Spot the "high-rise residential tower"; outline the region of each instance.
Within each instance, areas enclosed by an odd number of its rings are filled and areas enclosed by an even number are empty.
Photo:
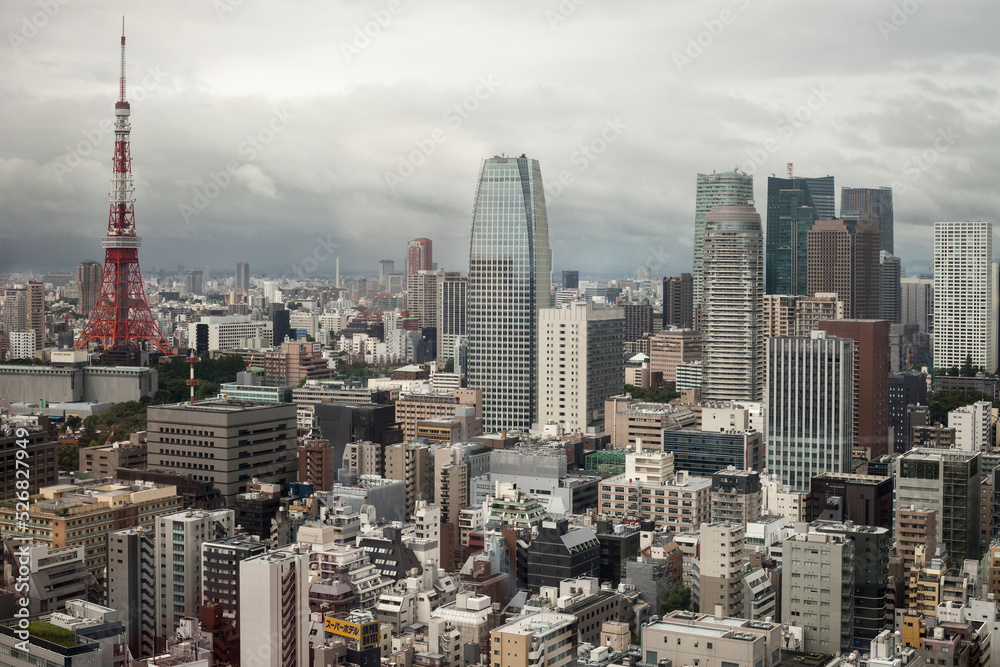
[[[432,240],[424,238],[419,238],[408,242],[407,247],[407,274],[412,275],[417,273],[422,270],[433,271],[432,250]]]
[[[807,295],[807,248],[808,234],[817,218],[816,209],[811,205],[808,190],[791,188],[778,190],[772,211],[769,198],[767,248],[765,287],[768,294]]]
[[[447,360],[454,356],[456,339],[463,337],[467,334],[467,302],[468,278],[460,276],[457,272],[442,272],[437,272],[437,326],[438,360]]]
[[[913,277],[900,278],[901,298],[901,324],[914,324],[918,326],[921,333],[931,333],[933,329],[934,300],[933,295],[934,280],[925,278]]]
[[[494,157],[484,160],[478,182],[473,214],[470,250],[468,294],[468,385],[483,391],[484,431],[494,432],[506,429],[529,429],[536,412],[537,353],[537,310],[549,305],[550,260],[547,215],[539,162],[523,156],[516,158]]]
[[[592,301],[568,303],[566,308],[547,308],[539,311],[538,372],[538,424],[545,424],[551,421],[564,424],[566,431],[584,432],[588,426],[603,425],[605,402],[624,390],[624,359],[622,353],[625,318],[622,307],[601,306]]]
[[[992,314],[996,288],[992,278],[992,252],[993,226],[991,222],[934,222],[934,308],[933,365],[938,368],[961,367],[967,356],[971,356],[972,364],[992,374],[997,368],[997,324]]]
[[[894,249],[893,195],[892,188],[883,186],[877,189],[873,188],[859,188],[841,187],[841,218],[855,218],[869,220],[875,223],[880,234],[880,249],[893,255]]]
[[[795,492],[809,492],[811,477],[822,472],[850,472],[853,436],[854,378],[854,340],[831,337],[824,332],[815,330],[809,337],[776,337],[767,339],[767,393],[765,398],[767,441],[767,469]]]
[[[79,313],[87,318],[93,309],[100,291],[102,272],[102,265],[94,260],[87,260],[77,266],[77,284],[79,296]]]
[[[28,306],[28,323],[31,330],[35,333],[36,349],[42,349],[45,345],[45,292],[44,283],[36,281],[30,281],[27,286]]]
[[[691,273],[681,273],[679,277],[663,277],[663,303],[662,326],[666,328],[671,326],[681,328],[693,328],[693,279]]]
[[[238,262],[236,270],[236,289],[239,291],[246,291],[250,288],[249,271],[249,264],[246,262]]]
[[[762,395],[765,372],[763,365],[764,350],[763,319],[764,274],[763,239],[759,216],[752,205],[740,206],[716,206],[706,215],[703,245],[702,357],[703,367],[702,397],[707,400],[759,401]]]
[[[701,304],[703,289],[703,242],[705,227],[705,217],[713,206],[742,206],[750,204],[753,200],[753,176],[740,171],[720,172],[714,171],[710,174],[697,174],[696,185],[696,201],[694,243],[694,255],[692,277],[692,301],[695,308]]]
[[[901,275],[902,271],[900,258],[894,256],[883,249],[880,253],[880,318],[895,324],[900,324],[902,315]]]
[[[817,220],[808,234],[808,271],[807,294],[826,293],[835,293],[844,305],[844,317],[855,319],[879,319],[881,315],[881,276],[879,260],[879,234],[874,222],[863,220],[836,219],[832,220]]]

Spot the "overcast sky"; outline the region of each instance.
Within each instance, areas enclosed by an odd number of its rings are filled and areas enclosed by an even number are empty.
[[[633,274],[638,264],[650,264],[659,275],[690,271],[696,173],[738,167],[752,172],[763,218],[767,175],[784,175],[788,161],[799,176],[835,175],[838,188],[895,186],[896,251],[911,274],[931,260],[934,220],[997,220],[1000,137],[998,94],[1000,4],[993,0],[841,0],[830,2],[739,0],[612,2],[592,0],[473,2],[394,0],[277,3],[252,0],[137,2],[6,0],[0,6],[0,270],[71,270],[80,260],[104,258],[99,239],[106,232],[113,133],[107,131],[117,96],[121,15],[126,14],[137,228],[144,241],[139,257],[145,269],[207,266],[232,273],[238,260],[250,261],[252,272],[288,272],[296,263],[318,273],[333,273],[332,253],[339,253],[343,272],[376,270],[379,258],[402,260],[407,239],[430,237],[439,267],[466,272],[472,204],[480,161],[497,153],[538,158],[545,183],[554,269],[579,269],[583,275]]]

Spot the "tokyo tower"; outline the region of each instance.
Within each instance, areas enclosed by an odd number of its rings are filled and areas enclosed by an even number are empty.
[[[130,358],[141,349],[144,341],[149,352],[155,348],[165,355],[173,355],[172,349],[162,334],[151,313],[144,291],[138,256],[141,239],[135,232],[134,207],[134,185],[131,173],[129,103],[126,98],[125,49],[124,20],[121,41],[120,99],[115,103],[115,135],[112,186],[107,234],[102,240],[106,255],[100,292],[89,319],[74,345],[75,349],[101,348],[108,358]]]

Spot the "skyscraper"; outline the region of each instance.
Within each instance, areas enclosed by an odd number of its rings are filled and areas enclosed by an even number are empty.
[[[564,270],[562,273],[562,285],[564,289],[579,289],[579,270]]]
[[[880,249],[893,255],[894,249],[893,195],[891,187],[869,188],[858,188],[842,187],[841,194],[841,218],[858,218],[872,221],[876,224],[880,235]]]
[[[44,283],[36,281],[30,281],[27,288],[28,304],[28,320],[29,328],[35,333],[36,349],[42,349],[45,344],[45,294]]]
[[[710,174],[697,174],[696,185],[696,199],[692,295],[693,307],[700,305],[702,299],[703,283],[702,271],[703,257],[703,242],[705,226],[705,216],[713,206],[741,206],[749,204],[753,201],[753,176],[739,171],[735,171],[718,173],[714,171]]]
[[[436,272],[427,270],[407,274],[407,305],[410,316],[416,317],[421,328],[436,326],[437,318],[437,288],[438,276]],[[457,272],[450,275],[457,277]]]
[[[918,326],[921,333],[929,333],[933,331],[933,316],[934,308],[933,287],[935,282],[931,279],[915,277],[900,278],[901,296],[901,324],[914,324]]]
[[[384,287],[388,287],[388,276],[394,273],[395,269],[394,260],[379,260],[379,283]]]
[[[769,198],[765,289],[768,294],[807,295],[807,248],[808,234],[817,218],[816,208],[809,204],[809,191],[800,189],[782,189],[777,192],[775,208],[771,210]]]
[[[901,260],[885,250],[880,250],[880,318],[895,324],[901,323],[902,311],[901,284]]]
[[[445,361],[454,357],[455,343],[458,338],[467,335],[467,302],[468,278],[460,276],[457,272],[437,272],[437,324],[438,360]]]
[[[706,215],[703,245],[702,357],[703,365],[702,397],[708,400],[730,400],[759,401],[762,397],[764,377],[763,359],[764,351],[763,322],[764,269],[763,242],[760,218],[752,205],[740,206],[716,206]]]
[[[203,282],[204,275],[202,270],[196,269],[191,269],[186,272],[185,279],[185,286],[187,294],[192,295],[201,295],[204,293]]]
[[[604,306],[587,301],[570,303],[567,308],[548,308],[539,310],[538,375],[538,424],[544,424],[553,421],[564,425],[567,431],[585,431],[588,426],[603,425],[605,401],[622,392],[624,384],[624,358],[622,353],[626,316],[621,307]]]
[[[432,253],[432,240],[424,238],[419,238],[408,242],[407,247],[407,274],[412,275],[417,273],[422,270],[433,270]]]
[[[855,369],[854,374],[853,443],[855,447],[866,449],[870,460],[889,453],[888,432],[888,380],[890,369],[889,338],[889,322],[882,320],[861,320],[840,319],[820,322],[818,328],[833,336],[850,339],[855,342],[854,355]]]
[[[808,492],[812,476],[824,472],[850,472],[853,436],[854,340],[826,336],[825,332],[815,331],[808,337],[776,337],[767,339],[767,392],[766,396],[767,468],[795,492]]]
[[[934,228],[934,310],[933,365],[938,368],[961,367],[967,356],[971,356],[972,364],[991,374],[997,369],[996,321],[991,318],[996,287],[991,279],[993,225],[989,222],[936,222]]]
[[[246,291],[250,288],[249,271],[249,264],[246,262],[238,262],[236,270],[236,289],[239,291]]]
[[[100,292],[102,273],[102,265],[94,260],[87,260],[77,266],[77,284],[79,296],[79,313],[88,318],[95,305]]]
[[[808,294],[825,293],[836,293],[844,305],[844,316],[849,319],[879,319],[881,315],[880,295],[881,289],[881,278],[879,260],[879,236],[874,223],[866,220],[818,220],[808,234],[808,275],[807,288]]]
[[[468,297],[468,385],[483,390],[485,432],[493,432],[506,429],[529,429],[536,412],[537,353],[537,310],[549,304],[550,258],[546,207],[539,163],[522,155],[518,158],[494,157],[483,160],[474,205],[470,249]]]
[[[663,304],[662,325],[665,329],[670,326],[682,328],[693,328],[693,279],[691,273],[681,273],[679,277],[663,277]]]

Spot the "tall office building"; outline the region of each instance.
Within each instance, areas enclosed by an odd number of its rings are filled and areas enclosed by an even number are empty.
[[[158,516],[156,520],[156,567],[158,586],[157,609],[157,651],[162,650],[164,641],[173,636],[183,617],[197,617],[202,603],[202,560],[201,547],[204,542],[233,536],[235,526],[235,512],[229,508],[214,511],[188,510]]]
[[[562,273],[562,285],[564,289],[579,289],[579,270],[564,270]]]
[[[900,278],[901,298],[901,323],[905,325],[918,325],[920,333],[933,333],[934,281],[930,279],[915,277]]]
[[[290,551],[275,551],[248,558],[240,562],[239,609],[241,642],[240,649],[240,665],[262,667],[301,667],[310,663],[309,648],[309,555],[294,549]]]
[[[833,219],[836,213],[834,198],[834,180],[832,176],[817,178],[782,178],[771,176],[767,180],[766,246],[766,260],[769,266],[780,257],[786,258],[787,271],[791,271],[791,244],[799,237],[790,234],[789,218],[785,220],[784,230],[781,218],[782,206],[791,207],[795,196],[786,193],[782,202],[782,192],[791,191],[799,191],[803,194],[802,205],[815,210],[815,219]],[[766,280],[767,293],[783,293],[776,282],[778,274],[778,270],[769,268]],[[803,229],[808,233],[807,225],[798,225],[800,233]]]
[[[87,260],[77,266],[77,279],[79,311],[81,315],[88,318],[96,303],[100,290],[103,270],[101,264],[92,260]]]
[[[42,349],[45,345],[45,294],[44,283],[36,281],[30,281],[27,286],[28,308],[28,324],[30,329],[35,333],[36,341],[36,349]]]
[[[645,302],[637,304],[633,303],[622,305],[625,323],[624,336],[624,341],[636,341],[644,337],[652,335],[653,331],[653,310],[650,304]]]
[[[384,259],[379,261],[379,284],[384,288],[388,287],[388,276],[392,275],[395,271],[395,265],[394,260],[388,260]]]
[[[808,271],[807,294],[826,293],[836,293],[844,305],[844,316],[853,319],[879,319],[881,315],[880,295],[881,289],[881,279],[879,259],[879,234],[874,223],[863,220],[823,220],[816,221],[808,235]]]
[[[621,307],[603,307],[591,301],[570,303],[567,308],[539,309],[538,342],[538,424],[545,424],[551,421],[564,424],[567,432],[585,432],[588,426],[603,424],[605,401],[623,392],[624,380],[623,335],[625,320]]]
[[[157,601],[156,549],[154,531],[146,529],[131,528],[107,533],[107,557],[106,604],[119,612],[119,618],[126,626],[126,641],[134,659],[153,656],[155,650]]]
[[[467,306],[468,278],[460,276],[457,272],[437,272],[437,318],[436,322],[438,350],[437,360],[445,360],[450,359],[454,356],[456,340],[467,335]]]
[[[981,476],[980,453],[952,449],[930,448],[913,448],[898,459],[895,470],[896,509],[912,506],[918,508],[928,507],[937,510],[936,535],[938,543],[944,544],[953,564],[961,563],[966,559],[978,559],[980,555]],[[895,534],[901,535],[900,517],[897,511]]]
[[[185,288],[188,295],[200,295],[204,294],[204,283],[203,285],[204,274],[202,270],[196,269],[191,269],[186,272],[185,279]]]
[[[21,284],[4,289],[3,311],[0,317],[0,327],[4,332],[23,331],[29,329],[28,308],[28,296],[26,288]]]
[[[438,287],[438,273],[429,269],[407,274],[407,305],[410,316],[416,317],[421,328],[436,326],[437,321]],[[452,272],[451,277],[458,279],[459,274]]]
[[[682,273],[677,277],[663,277],[663,303],[662,328],[674,327],[688,329],[693,328],[693,279],[691,273]]]
[[[236,290],[245,292],[250,289],[249,268],[249,264],[246,262],[238,262],[236,269]]]
[[[808,190],[792,188],[778,190],[772,211],[769,197],[765,287],[768,294],[798,295],[812,294],[807,289],[807,250],[808,234],[817,219],[817,211],[810,203]]]
[[[961,367],[967,356],[971,356],[973,366],[983,367],[988,374],[997,370],[997,324],[994,311],[994,300],[997,288],[992,279],[992,253],[993,225],[989,222],[936,222],[934,228],[934,312],[933,363],[936,368]]]
[[[407,275],[413,275],[423,270],[430,271],[434,269],[433,264],[432,243],[431,239],[419,238],[408,242],[407,247]]]
[[[468,297],[468,385],[483,390],[485,432],[494,432],[506,429],[528,430],[536,413],[537,365],[537,310],[549,305],[550,260],[547,217],[541,173],[538,161],[524,156],[518,158],[494,157],[483,160],[474,205],[470,250]]]
[[[880,235],[880,249],[893,255],[894,249],[893,195],[892,188],[883,186],[877,189],[873,188],[859,188],[841,187],[841,218],[855,218],[873,221],[876,225]]]
[[[854,447],[867,450],[868,460],[891,453],[888,438],[888,379],[890,371],[889,348],[889,323],[884,320],[857,320],[841,319],[821,322],[818,328],[831,336],[850,339],[855,342],[854,355],[854,390],[853,425]]]
[[[763,240],[760,218],[753,206],[715,206],[705,217],[703,248],[702,356],[703,368],[702,397],[707,400],[759,401],[762,395],[765,372],[763,366],[764,347],[763,326],[764,267]]]
[[[900,258],[894,256],[883,249],[880,253],[880,318],[896,324],[902,323],[901,264]]]
[[[696,200],[694,242],[694,253],[692,277],[692,301],[694,309],[701,304],[703,293],[703,260],[704,256],[703,245],[706,216],[714,206],[745,206],[751,204],[754,198],[753,191],[753,176],[736,170],[729,172],[713,172],[709,174],[697,174],[696,183]]]
[[[794,492],[808,492],[811,478],[821,472],[850,472],[853,438],[854,340],[831,337],[819,330],[807,337],[779,337],[767,339],[767,393],[765,398],[767,439],[767,469]]]

